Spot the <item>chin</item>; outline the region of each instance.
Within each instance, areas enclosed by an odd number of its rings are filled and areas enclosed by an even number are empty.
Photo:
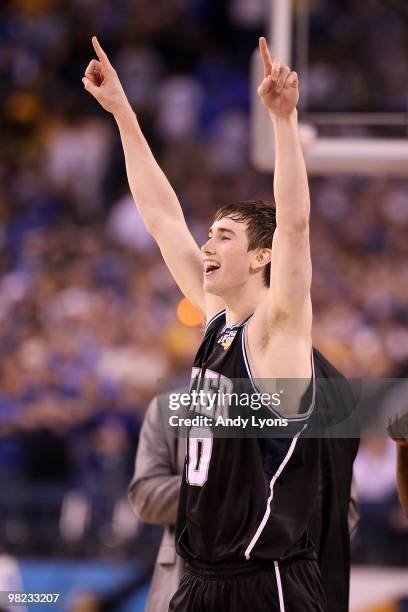
[[[214,295],[218,297],[222,297],[221,292],[222,294],[221,288],[217,285],[218,284],[210,281],[212,280],[204,278],[206,279],[204,279],[203,287],[204,291],[209,294]]]

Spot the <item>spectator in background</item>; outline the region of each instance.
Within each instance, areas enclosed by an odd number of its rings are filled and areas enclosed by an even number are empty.
[[[96,118],[82,118],[56,124],[48,133],[45,148],[45,172],[51,184],[59,190],[68,193],[77,210],[79,217],[92,218],[99,213],[102,200],[102,182],[109,160],[109,151],[112,132],[104,121]]]
[[[389,434],[397,444],[397,485],[399,497],[402,506],[406,517],[408,518],[408,411],[401,415],[395,415],[389,420],[388,429]]]
[[[396,454],[394,446],[389,439],[379,436],[369,436],[362,439],[359,452],[354,465],[359,502],[361,518],[355,544],[354,559],[357,563],[371,563],[375,564],[388,563],[393,559],[395,564],[399,563],[402,543],[402,531],[395,523],[395,517],[399,508],[395,487],[395,466]],[[398,534],[399,538],[394,537]]]
[[[9,605],[8,597],[8,593],[12,593],[14,591],[21,591],[23,587],[19,565],[16,559],[9,555],[1,551],[0,552],[0,612],[11,612],[16,608],[16,604]],[[27,610],[26,606],[20,603],[18,607],[21,612],[26,612]]]

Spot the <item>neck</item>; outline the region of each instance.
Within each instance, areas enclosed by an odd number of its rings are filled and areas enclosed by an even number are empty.
[[[240,323],[254,312],[257,307],[267,294],[268,290],[266,286],[254,290],[254,287],[246,288],[242,291],[233,295],[224,297],[224,301],[226,310],[226,325],[229,326],[236,325]]]

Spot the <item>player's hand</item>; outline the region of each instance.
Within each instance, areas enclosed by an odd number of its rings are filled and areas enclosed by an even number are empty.
[[[262,82],[258,88],[258,94],[265,107],[273,114],[280,117],[289,116],[295,109],[299,98],[298,77],[296,72],[291,71],[289,67],[283,65],[279,58],[272,59],[269,52],[265,37],[259,38],[259,46],[264,68],[264,77]]]
[[[106,111],[116,114],[129,107],[129,103],[123,89],[117,74],[95,36],[92,39],[92,43],[97,56],[98,60],[92,59],[86,70],[82,81],[86,90],[91,93]]]
[[[408,412],[400,415],[396,414],[389,418],[387,426],[387,430],[390,436],[397,444],[404,445],[408,446]]]

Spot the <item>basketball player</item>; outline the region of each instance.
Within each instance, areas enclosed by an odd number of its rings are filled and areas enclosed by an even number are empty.
[[[178,551],[187,561],[187,569],[170,604],[169,610],[203,612],[324,611],[326,607],[315,551],[308,536],[308,527],[319,491],[320,443],[301,437],[316,402],[325,400],[316,389],[315,376],[329,376],[331,366],[312,349],[311,263],[309,239],[309,189],[297,126],[298,76],[278,59],[271,58],[264,38],[259,39],[265,77],[257,91],[269,113],[274,128],[276,148],[274,191],[276,206],[260,201],[243,202],[224,206],[216,215],[201,253],[188,230],[177,197],[154,159],[113,67],[97,40],[92,38],[98,59],[88,64],[83,81],[85,87],[116,120],[122,140],[129,183],[136,204],[148,230],[158,243],[165,261],[183,293],[202,311],[207,321],[203,339],[194,362],[192,385],[198,388],[234,390],[235,379],[245,380],[250,393],[258,391],[256,380],[295,379],[299,381],[289,403],[272,412],[288,419],[294,431],[293,438],[212,438],[212,432],[190,431],[176,530]]]
[[[154,398],[147,409],[140,434],[133,478],[128,489],[129,501],[142,522],[164,524],[165,530],[156,561],[146,605],[145,612],[167,612],[171,598],[177,590],[180,578],[184,571],[184,560],[176,554],[174,529],[185,457],[185,437],[180,439],[163,430],[159,398]],[[353,482],[350,493],[350,475],[351,471],[350,448],[355,447],[355,442],[345,438],[336,439],[327,438],[321,440],[321,483],[313,517],[308,529],[316,551],[328,610],[332,612],[345,612],[348,608],[350,563],[349,538],[356,526],[358,519],[356,489]]]
[[[399,498],[406,517],[408,518],[408,412],[391,417],[388,423],[387,429],[390,436],[397,444],[397,486]]]

